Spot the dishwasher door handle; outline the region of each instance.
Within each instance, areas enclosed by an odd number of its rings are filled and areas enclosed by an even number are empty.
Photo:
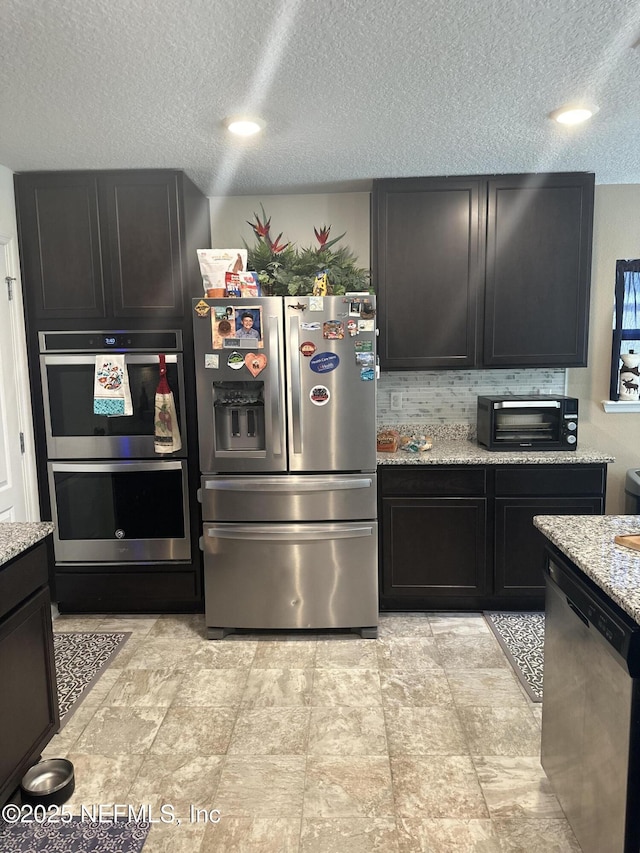
[[[567,597],[566,598],[567,604],[570,608],[587,627],[591,627],[588,619],[582,611]]]

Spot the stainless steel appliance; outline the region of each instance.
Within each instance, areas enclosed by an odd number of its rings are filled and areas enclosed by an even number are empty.
[[[576,450],[578,430],[578,400],[572,397],[543,395],[523,396],[479,396],[477,402],[477,442],[491,450]]]
[[[179,421],[185,408],[181,330],[152,331],[138,330],[127,332],[84,331],[48,331],[39,333],[40,357],[47,453],[48,459],[150,458],[154,458],[154,400],[158,379],[158,353],[166,354],[168,382],[173,392]],[[133,406],[133,415],[125,417],[107,417],[93,414],[92,402],[96,355],[110,352],[125,353]],[[186,431],[182,430],[183,449],[176,455],[187,458]]]
[[[165,354],[168,381],[174,396],[179,426],[185,410],[185,398],[181,330],[133,330],[129,331],[45,331],[39,333],[40,358],[47,457],[47,478],[52,517],[55,523],[54,548],[56,566],[129,566],[156,563],[184,563],[191,558],[186,430],[181,427],[182,449],[164,458],[154,452],[154,400],[159,378],[159,354]],[[92,413],[96,355],[124,353],[133,406],[132,416],[109,417]]]
[[[584,853],[637,853],[640,846],[640,817],[637,809],[640,792],[640,627],[577,569],[554,554],[547,559],[547,571],[541,761],[546,773]]]
[[[377,634],[378,601],[377,586],[375,324],[375,297],[363,294],[352,296],[193,300],[202,504],[206,623],[209,637],[217,640],[234,628],[306,629],[353,628],[370,637]],[[242,338],[241,317],[251,312],[253,336]]]

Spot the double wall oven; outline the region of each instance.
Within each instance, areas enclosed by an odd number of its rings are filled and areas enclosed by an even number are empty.
[[[55,524],[54,547],[56,566],[109,564],[123,567],[148,563],[186,561],[191,559],[186,434],[184,427],[185,397],[181,330],[139,331],[45,331],[38,333],[47,455],[47,473],[52,515]],[[132,416],[109,417],[92,413],[96,356],[108,353],[124,354],[133,408]],[[154,401],[159,380],[159,354],[166,355],[167,377],[173,394],[183,442],[181,450],[166,457],[154,453]]]

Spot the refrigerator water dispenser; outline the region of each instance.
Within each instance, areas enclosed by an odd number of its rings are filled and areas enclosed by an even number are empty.
[[[262,383],[257,382],[237,383],[214,383],[215,400],[214,411],[216,445],[220,450],[231,451],[265,450],[265,440],[264,406],[262,400]]]

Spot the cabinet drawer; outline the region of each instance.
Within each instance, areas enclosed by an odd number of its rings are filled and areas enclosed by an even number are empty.
[[[469,466],[408,466],[379,469],[381,494],[385,496],[455,496],[459,497],[485,495],[487,474],[485,467]]]
[[[495,478],[495,487],[496,495],[504,496],[519,495],[539,495],[543,496],[566,495],[604,494],[605,486],[605,466],[557,465],[541,466],[535,465],[528,467],[497,467]]]
[[[45,544],[40,543],[0,568],[0,619],[40,587],[48,583],[47,549]]]

